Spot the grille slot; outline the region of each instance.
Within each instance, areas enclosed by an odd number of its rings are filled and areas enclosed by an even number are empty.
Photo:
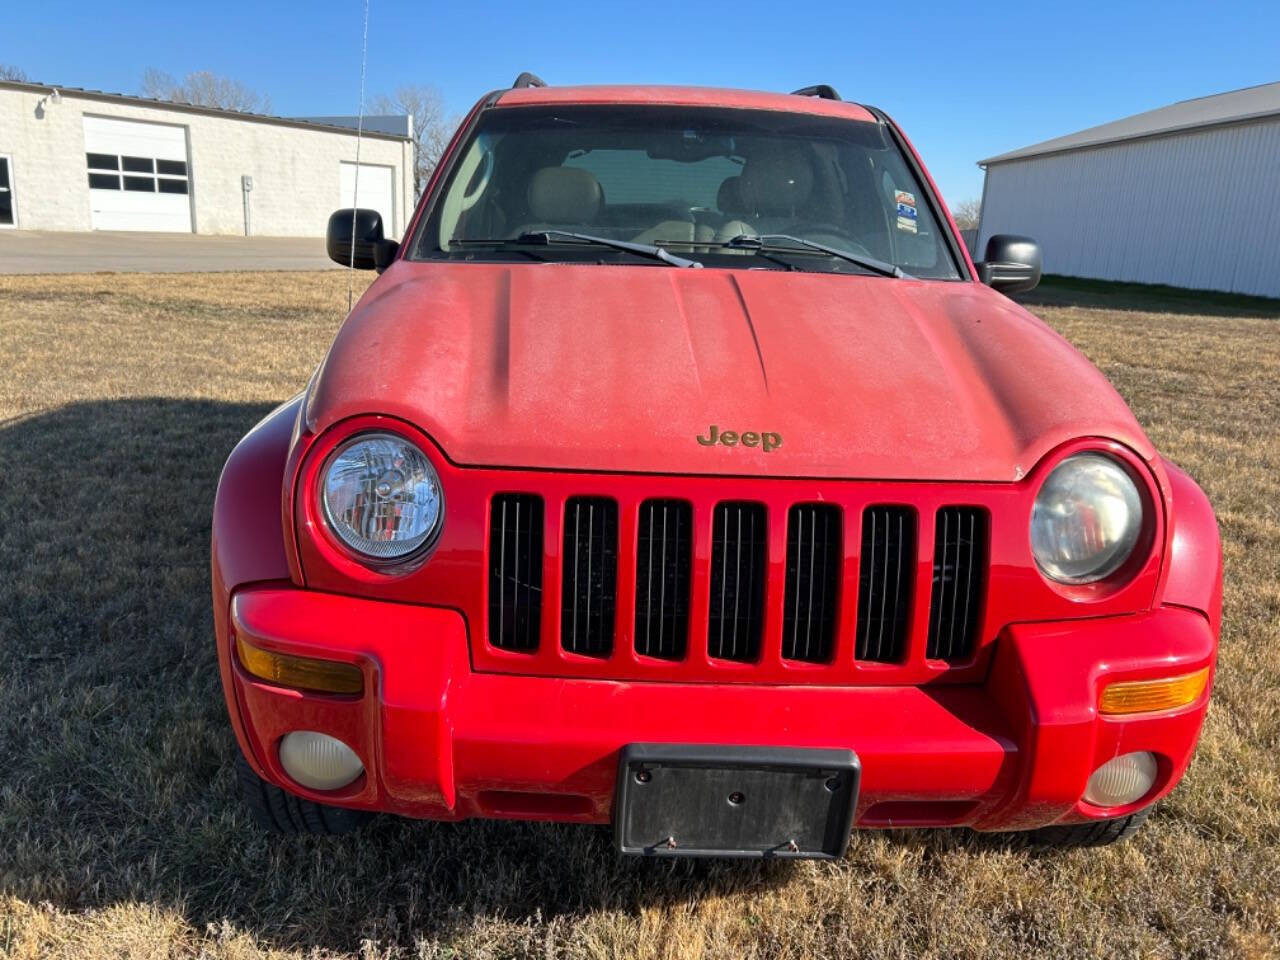
[[[763,621],[764,582],[766,569],[766,510],[762,504],[746,502],[723,502],[716,505],[713,516],[713,537],[710,576],[710,592],[708,632],[708,652],[711,657],[746,662],[756,660],[760,650]]]
[[[568,652],[597,656],[607,656],[612,652],[614,640],[617,572],[618,508],[615,501],[605,498],[573,497],[566,503],[564,523],[561,626],[561,645]]]
[[[988,539],[988,525],[985,511],[972,507],[944,507],[937,512],[929,631],[926,657],[945,660],[964,659],[972,653],[975,643],[985,576]]]
[[[690,503],[677,500],[648,500],[641,504],[639,513],[635,613],[635,650],[642,655],[678,660],[684,658],[687,643],[690,593],[692,511]]]
[[[871,506],[864,510],[862,523],[856,651],[856,658],[864,661],[893,662],[900,660],[905,648],[911,589],[916,551],[916,522],[914,509],[901,506]]]
[[[783,656],[787,659],[821,663],[830,659],[833,648],[841,557],[841,510],[837,507],[819,504],[796,504],[789,509],[783,629]]]
[[[542,605],[544,504],[541,497],[528,494],[499,494],[492,499],[490,512],[489,573],[489,639],[493,646],[510,650],[532,651],[538,648]]]

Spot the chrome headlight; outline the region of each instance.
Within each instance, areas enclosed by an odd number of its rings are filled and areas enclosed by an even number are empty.
[[[353,551],[376,562],[399,561],[427,546],[434,538],[441,523],[442,499],[438,476],[423,452],[410,441],[391,433],[365,433],[348,440],[331,455],[322,479],[321,496],[325,521],[339,540]]]
[[[1143,526],[1143,506],[1139,490],[1127,471],[1114,459],[1099,453],[1082,453],[1067,458],[1050,472],[1035,499],[1030,526],[1032,552],[1039,568],[1048,577],[1063,584],[1085,584],[1103,579],[1118,570],[1129,557],[1140,539]]]

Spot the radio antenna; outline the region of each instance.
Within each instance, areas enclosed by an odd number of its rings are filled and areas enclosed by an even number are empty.
[[[358,191],[360,171],[360,158],[365,100],[365,90],[367,59],[367,46],[369,15],[369,0],[363,0],[363,26],[361,50],[360,93],[353,187],[352,240],[350,254],[348,281],[348,315],[353,307],[354,269],[356,229],[358,202]]]

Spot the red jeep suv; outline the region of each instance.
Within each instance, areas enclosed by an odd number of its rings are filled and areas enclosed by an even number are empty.
[[[220,481],[213,518],[213,598],[220,668],[247,802],[263,825],[282,831],[344,831],[378,811],[445,821],[481,816],[612,824],[620,852],[667,856],[834,857],[845,851],[851,828],[963,825],[986,831],[1038,830],[1042,842],[1098,845],[1130,834],[1186,771],[1206,712],[1221,615],[1221,553],[1213,511],[1191,478],[1160,456],[1108,381],[1059,335],[1003,295],[1037,283],[1041,254],[1029,238],[995,235],[975,265],[913,148],[888,116],[817,86],[788,95],[676,87],[552,87],[525,75],[476,104],[443,156],[402,243],[386,240],[376,211],[341,210],[329,221],[330,256],[381,273],[351,313],[305,390],[266,417],[234,449]]]

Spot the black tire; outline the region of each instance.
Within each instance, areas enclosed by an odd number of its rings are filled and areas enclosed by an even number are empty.
[[[236,776],[240,794],[254,821],[266,831],[278,834],[313,834],[332,835],[349,833],[360,828],[375,815],[369,812],[319,804],[296,796],[261,779],[238,751],[235,760]]]
[[[1029,839],[1033,845],[1049,848],[1060,849],[1099,847],[1117,843],[1130,837],[1145,823],[1152,810],[1148,806],[1125,817],[1091,823],[1045,827],[1030,832]]]

